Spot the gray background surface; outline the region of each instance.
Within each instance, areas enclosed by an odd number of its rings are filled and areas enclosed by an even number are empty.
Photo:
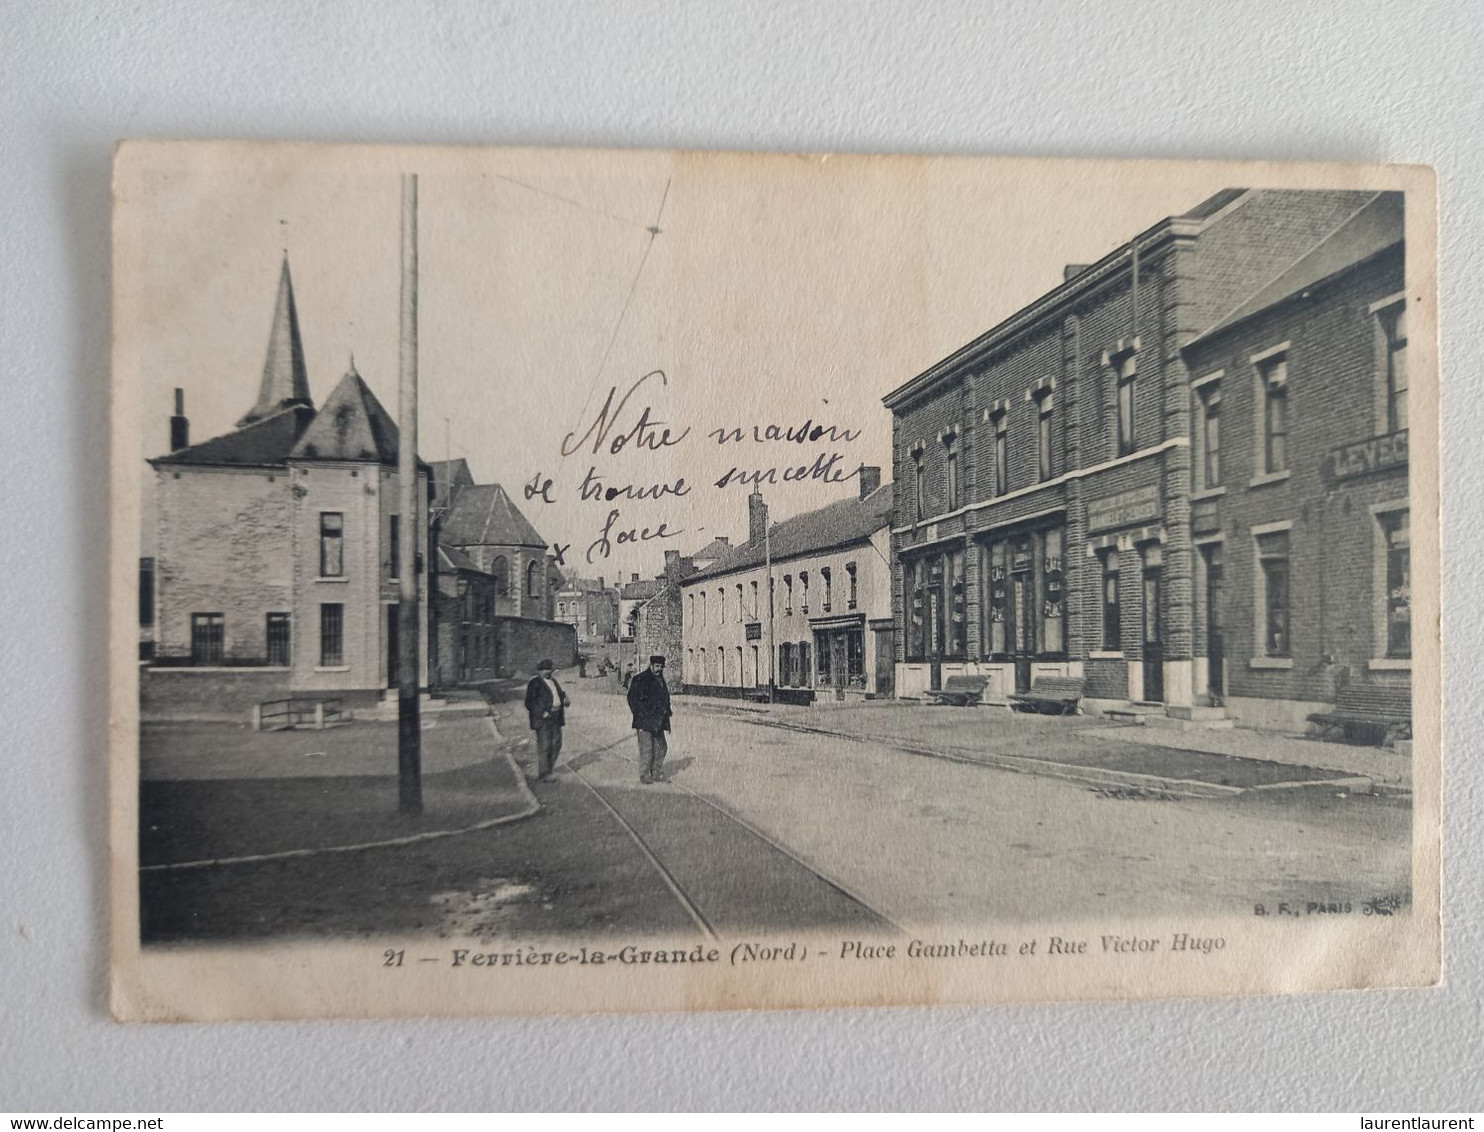
[[[1472,662],[1484,644],[1476,581],[1481,312],[1481,22],[1473,2],[1292,4],[1292,0],[826,4],[728,3],[209,3],[116,0],[91,4],[8,3],[0,25],[3,370],[6,396],[0,446],[13,477],[4,494],[3,764],[0,947],[0,1108],[50,1111],[243,1109],[748,1107],[1484,1109],[1480,942],[1484,790],[1476,746],[1482,709]],[[1446,984],[1438,990],[1159,1004],[462,1022],[119,1027],[106,1017],[105,678],[109,161],[115,139],[140,135],[406,142],[1417,162],[1435,166],[1441,178],[1447,704]]]

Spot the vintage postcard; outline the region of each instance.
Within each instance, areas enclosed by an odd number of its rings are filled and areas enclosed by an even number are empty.
[[[1359,166],[126,142],[115,165],[112,693],[113,1004],[121,1020],[177,1020],[820,1007],[1250,994],[1436,983],[1441,971],[1436,191],[1429,169]]]

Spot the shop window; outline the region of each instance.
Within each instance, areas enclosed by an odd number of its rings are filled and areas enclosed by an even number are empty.
[[[916,558],[906,565],[908,596],[906,655],[910,659],[922,659],[929,654],[929,635],[927,623],[927,564],[925,558]]]
[[[1262,641],[1263,655],[1276,658],[1290,657],[1290,591],[1289,532],[1285,530],[1259,534],[1256,539],[1259,568],[1257,578],[1259,591],[1257,604],[1263,615]]]
[[[982,592],[981,603],[983,623],[981,651],[985,656],[1006,654],[1006,620],[1008,576],[1006,562],[1006,546],[1002,541],[980,547],[981,563],[980,572]]]
[[[344,575],[343,549],[344,543],[344,528],[343,513],[333,512],[320,512],[320,577],[339,577]]]
[[[1383,371],[1385,406],[1385,425],[1387,433],[1408,429],[1408,377],[1406,363],[1407,338],[1404,302],[1400,301],[1376,313],[1383,338]]]
[[[1196,448],[1195,461],[1198,490],[1213,489],[1221,485],[1220,407],[1221,401],[1220,384],[1218,380],[1209,380],[1197,387],[1196,426],[1193,430]]]
[[[1102,617],[1102,646],[1105,651],[1116,652],[1121,650],[1121,626],[1118,552],[1112,548],[1102,553],[1102,578],[1101,595]]]
[[[344,606],[339,603],[325,603],[320,605],[320,667],[335,667],[343,664]]]
[[[946,656],[961,658],[967,655],[967,612],[964,558],[964,551],[960,549],[944,555],[947,617]]]
[[[850,562],[845,565],[848,581],[848,609],[853,610],[857,608],[858,602],[858,587],[857,566],[856,562]]]
[[[1048,654],[1059,654],[1065,652],[1064,617],[1065,598],[1063,544],[1063,530],[1059,527],[1045,531],[1041,538],[1042,547],[1041,566],[1041,609],[1042,621],[1041,650]]]
[[[847,683],[853,687],[865,687],[864,656],[864,636],[861,630],[854,629],[847,632],[845,639],[846,649]]]
[[[1380,572],[1384,587],[1382,602],[1384,614],[1383,637],[1386,657],[1393,659],[1411,659],[1410,523],[1408,510],[1403,509],[1377,515],[1382,542],[1383,561]]]
[[[833,681],[831,664],[832,656],[828,636],[824,634],[817,634],[818,674],[820,685],[827,687],[832,685]]]
[[[198,665],[216,665],[222,662],[224,651],[224,615],[218,611],[209,613],[192,613],[191,618],[191,663]]]
[[[1288,432],[1287,361],[1285,354],[1279,354],[1260,360],[1256,368],[1261,411],[1262,471],[1267,474],[1281,473],[1288,470],[1287,437]]]

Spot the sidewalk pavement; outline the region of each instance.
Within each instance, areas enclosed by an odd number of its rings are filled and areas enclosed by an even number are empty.
[[[1318,782],[1365,790],[1371,784],[1410,790],[1410,759],[1387,750],[1314,740],[1249,729],[1218,730],[1113,724],[1101,716],[1045,716],[998,707],[960,708],[890,700],[819,702],[811,706],[765,705],[693,697],[696,706],[759,723],[892,745],[906,750],[969,759],[1018,770],[1107,784],[1207,795]]]
[[[415,837],[427,837],[527,816],[540,808],[489,716],[462,713],[424,720],[422,772],[423,812],[415,815],[400,814],[396,723],[361,721],[323,731],[256,732],[236,725],[203,723],[149,724],[141,729],[140,867],[341,849]]]

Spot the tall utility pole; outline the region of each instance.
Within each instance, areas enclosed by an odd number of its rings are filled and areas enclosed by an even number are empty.
[[[765,517],[764,525],[765,572],[769,606],[767,643],[769,659],[768,665],[769,679],[769,703],[776,699],[776,647],[774,639],[774,580],[772,567],[769,522]]]
[[[402,813],[421,813],[423,806],[421,776],[421,736],[419,690],[419,569],[417,451],[417,391],[418,369],[417,330],[418,259],[417,238],[417,175],[404,173],[401,180],[402,213],[400,323],[398,486],[400,520],[398,532],[399,580],[398,631],[398,742],[399,808]]]

